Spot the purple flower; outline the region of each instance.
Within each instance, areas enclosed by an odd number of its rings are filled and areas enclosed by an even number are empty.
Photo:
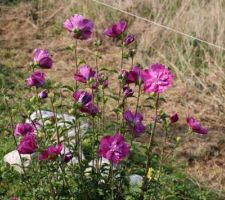
[[[99,156],[103,157],[107,159],[113,164],[117,164],[124,158],[129,154],[129,146],[125,141],[124,137],[120,134],[114,134],[114,135],[102,137],[100,142],[99,149]]]
[[[35,64],[39,65],[41,68],[50,69],[52,66],[53,61],[52,60],[50,57],[50,56],[47,50],[43,49],[35,49],[34,52],[34,57],[33,59]]]
[[[127,121],[129,125],[132,130],[132,131],[135,136],[139,136],[141,134],[145,131],[145,127],[142,122],[143,120],[143,115],[142,117],[141,113],[137,112],[138,113],[134,114],[130,111],[128,110],[124,113],[124,117],[126,121]]]
[[[179,119],[178,114],[176,113],[172,113],[170,116],[170,122],[173,123],[177,122]]]
[[[93,117],[95,117],[97,115],[98,111],[98,108],[93,104],[91,103],[87,105],[81,107],[80,110],[81,112],[89,114]]]
[[[80,67],[79,72],[74,75],[74,79],[78,81],[83,83],[87,83],[90,79],[95,77],[96,72],[89,66],[87,65],[83,65],[85,66]]]
[[[126,87],[123,87],[123,93],[125,97],[125,98],[133,96],[133,92],[134,93],[132,89],[128,86],[124,86]]]
[[[70,32],[72,32],[73,36],[75,39],[86,40],[90,38],[92,34],[92,30],[94,26],[94,23],[91,21],[85,18],[81,15],[77,14],[75,14],[65,21],[63,25],[64,25],[64,28],[68,30]]]
[[[21,140],[18,146],[17,147],[18,152],[21,154],[31,154],[35,152],[37,147],[36,143],[36,139],[34,134],[29,133],[25,135]]]
[[[108,87],[108,82],[109,84],[107,77],[104,76],[104,74],[101,74],[101,73],[97,75],[95,81],[92,86],[93,89],[97,89],[100,84],[104,90],[106,88]]]
[[[34,133],[34,128],[32,124],[28,123],[18,123],[16,126],[16,127],[14,131],[14,135],[17,136],[25,136],[25,135],[30,133]]]
[[[82,106],[86,106],[90,104],[92,100],[92,95],[91,95],[87,92],[83,91],[79,91],[79,90],[73,93],[73,97],[76,102],[81,104]]]
[[[56,144],[58,145],[54,145],[50,146],[39,155],[38,158],[39,161],[46,160],[55,160],[57,157],[61,152],[64,146],[63,144]]]
[[[141,68],[137,65],[138,66],[134,66],[131,71],[130,70],[127,74],[126,81],[127,84],[134,83],[140,83],[142,82],[141,78],[141,74],[142,72]]]
[[[201,125],[197,120],[192,117],[190,117],[188,116],[186,120],[188,125],[192,130],[192,131],[200,134],[204,134],[204,135],[208,133],[208,129],[201,126]]]
[[[144,89],[145,93],[155,92],[157,93],[161,93],[163,92],[172,85],[173,77],[172,73],[163,65],[158,63],[152,65],[142,73],[142,78],[144,82]]]
[[[139,65],[135,65],[135,67],[134,65],[131,71],[135,73],[136,73],[136,82],[138,83],[142,83],[143,81],[142,80],[141,73],[142,75],[142,70],[140,66]]]
[[[109,82],[107,78],[106,80],[104,80],[102,84],[103,88],[103,89],[108,88]]]
[[[126,21],[120,21],[114,24],[110,27],[104,30],[104,34],[110,37],[115,38],[121,35],[126,29],[127,25]]]
[[[68,163],[71,159],[72,161],[73,156],[72,152],[68,152],[64,154],[62,158],[62,160],[64,163]]]
[[[138,66],[134,66],[132,69],[132,70],[129,71],[123,70],[122,71],[120,75],[120,76],[125,83],[128,84],[134,83],[139,84],[137,83],[142,83],[141,75],[142,71],[140,67],[141,66],[136,65]]]
[[[129,45],[131,43],[135,40],[134,35],[131,34],[127,35],[124,39],[124,43],[125,45]]]
[[[46,90],[41,91],[38,95],[38,96],[40,99],[44,99],[48,97],[48,91]]]
[[[35,71],[37,72],[33,72],[29,78],[27,79],[26,80],[27,85],[30,87],[35,86],[37,87],[43,85],[45,82],[45,75],[44,73],[40,71]]]

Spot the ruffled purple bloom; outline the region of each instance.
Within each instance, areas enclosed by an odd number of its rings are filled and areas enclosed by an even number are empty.
[[[68,163],[71,159],[72,161],[73,156],[72,152],[68,152],[64,154],[62,158],[62,160],[64,163]]]
[[[190,117],[188,116],[186,120],[188,125],[192,130],[194,132],[205,135],[206,134],[208,133],[208,129],[201,126],[201,125],[197,120],[192,117]]]
[[[124,38],[124,41],[123,41],[125,45],[129,45],[131,43],[135,40],[134,35],[130,34],[128,35]]]
[[[120,21],[114,24],[110,27],[104,30],[104,34],[110,37],[115,38],[121,35],[126,29],[127,25],[126,21]]]
[[[80,67],[79,72],[74,75],[74,79],[78,81],[83,83],[87,83],[90,79],[95,77],[96,73],[90,66],[86,65],[83,65],[85,66]]]
[[[136,115],[134,112],[134,114],[130,111],[129,110],[125,112],[124,115],[125,120],[127,121],[129,125],[132,130],[132,131],[135,136],[139,136],[141,134],[145,131],[145,127],[142,122],[143,121],[143,117],[141,113],[137,112]]]
[[[76,14],[72,16],[64,22],[64,28],[68,30],[68,31],[72,33],[73,37],[76,39],[82,40],[86,40],[90,38],[91,37],[94,25],[94,23],[90,20],[87,19],[81,15],[77,14]]]
[[[102,137],[100,142],[99,149],[99,156],[103,157],[107,159],[113,164],[117,164],[124,158],[128,156],[130,147],[129,146],[125,141],[124,137],[120,134],[113,134],[115,135],[111,135]]]
[[[50,146],[39,155],[38,158],[39,161],[48,160],[55,160],[57,157],[61,152],[64,146],[63,144],[56,144],[58,145],[54,145]]]
[[[172,113],[170,116],[170,122],[173,123],[177,122],[179,119],[178,114],[176,113]]]
[[[145,93],[149,93],[153,92],[157,93],[161,93],[163,92],[172,85],[173,77],[172,73],[163,65],[158,63],[152,65],[142,73],[142,78],[144,82],[144,89]]]
[[[81,112],[86,113],[92,116],[93,117],[95,117],[99,111],[98,108],[93,104],[91,103],[87,105],[81,107],[80,110]]]
[[[45,82],[45,75],[44,73],[40,71],[35,71],[37,72],[33,72],[29,78],[27,79],[26,80],[27,85],[30,87],[35,86],[37,87],[43,85]]]
[[[16,126],[15,130],[14,131],[14,135],[17,136],[25,136],[25,135],[30,133],[33,134],[34,132],[34,128],[32,124],[28,123],[18,123]]]
[[[92,100],[92,95],[91,95],[87,92],[83,91],[79,91],[79,90],[73,93],[73,98],[75,102],[79,103],[83,106],[86,106],[90,104]]]
[[[21,154],[31,154],[35,152],[37,148],[36,139],[34,134],[31,134],[29,133],[25,135],[21,140],[18,146],[17,147],[18,152]]]
[[[48,91],[46,90],[41,91],[38,95],[38,96],[40,99],[44,99],[48,97]]]
[[[133,91],[129,86],[125,86],[124,88],[123,86],[123,93],[125,97],[125,98],[130,97],[132,97],[134,92]]]
[[[53,62],[47,50],[43,49],[35,49],[34,52],[34,57],[33,59],[35,64],[39,65],[41,68],[50,69],[52,66]]]

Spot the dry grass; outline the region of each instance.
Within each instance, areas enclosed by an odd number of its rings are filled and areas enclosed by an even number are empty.
[[[221,190],[225,190],[224,159],[224,152],[225,148],[224,141],[225,126],[224,107],[225,103],[224,80],[225,75],[224,66],[224,51],[209,46],[168,31],[153,25],[122,14],[94,3],[90,0],[79,1],[53,0],[44,1],[39,0],[39,3],[21,3],[14,7],[0,6],[0,42],[2,63],[19,67],[26,67],[31,57],[32,50],[37,47],[48,48],[54,57],[54,69],[47,72],[49,78],[71,84],[73,83],[72,77],[74,70],[73,52],[67,49],[73,42],[61,25],[68,16],[78,12],[96,21],[96,36],[104,41],[102,49],[103,55],[100,65],[104,67],[119,69],[119,49],[101,34],[104,27],[110,23],[121,18],[128,19],[130,32],[136,35],[137,41],[136,45],[138,52],[134,62],[146,66],[150,63],[159,61],[170,67],[176,73],[176,80],[173,88],[164,95],[169,99],[163,106],[168,113],[176,111],[180,114],[182,123],[184,122],[186,113],[190,113],[202,121],[205,126],[209,127],[209,136],[205,138],[184,138],[183,144],[177,151],[179,156],[190,162],[187,170],[190,175],[197,178],[200,182],[207,183],[210,187]],[[225,32],[225,0],[214,1],[202,0],[197,1],[193,0],[143,0],[139,2],[132,0],[117,1],[105,0],[106,2],[136,14],[198,37],[221,46],[225,46],[224,36]],[[79,43],[79,55],[90,65],[94,64],[93,41]],[[114,84],[115,77],[111,77],[111,91],[115,91],[118,86]],[[146,120],[150,118],[151,112],[145,109]],[[185,129],[181,127],[178,131],[181,136]],[[125,67],[130,68],[130,61],[126,61]]]

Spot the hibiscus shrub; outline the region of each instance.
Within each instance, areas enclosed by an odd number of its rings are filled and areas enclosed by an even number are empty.
[[[175,184],[177,180],[173,175],[173,169],[166,164],[168,157],[173,153],[173,148],[165,148],[168,141],[178,145],[180,138],[175,137],[170,131],[170,127],[179,120],[178,113],[167,114],[160,109],[160,105],[164,100],[161,95],[172,86],[174,75],[170,69],[159,63],[152,64],[144,69],[138,65],[134,65],[135,50],[129,48],[135,40],[133,34],[127,34],[127,21],[120,21],[105,30],[103,34],[111,38],[120,45],[122,53],[120,71],[116,73],[118,77],[118,95],[109,94],[110,80],[107,71],[98,64],[100,43],[99,39],[94,43],[97,52],[96,57],[96,66],[82,65],[78,62],[79,53],[77,49],[80,40],[86,40],[91,39],[94,26],[93,22],[77,14],[64,21],[64,27],[70,34],[75,44],[75,58],[74,81],[73,86],[62,86],[58,84],[52,85],[46,82],[46,77],[42,69],[51,69],[54,65],[51,57],[46,49],[34,49],[33,61],[30,65],[30,75],[26,80],[26,84],[32,96],[27,107],[27,112],[23,114],[26,121],[14,125],[14,112],[10,109],[9,98],[6,93],[4,100],[8,110],[14,142],[20,162],[14,167],[20,174],[15,175],[20,178],[19,187],[11,199],[36,199],[40,200],[53,199],[113,199],[168,199],[182,199],[188,196],[192,199],[201,199],[190,194],[185,196],[185,192],[190,189],[189,184],[184,177],[182,186],[171,191],[167,186]],[[209,131],[202,127],[200,123],[191,116],[187,116],[187,123],[189,130],[204,135]],[[163,143],[159,146],[160,151],[154,150],[155,143],[154,138],[158,126],[162,127]],[[142,113],[142,99],[145,98],[146,107],[151,108],[151,115],[144,119]],[[125,54],[127,59],[131,59],[132,63],[131,67],[124,65]],[[113,110],[106,110],[113,101],[117,103]],[[135,98],[135,102],[133,107],[128,104],[128,99]],[[137,142],[137,138],[144,135],[144,142]],[[72,103],[67,105],[68,100]],[[49,111],[45,111],[47,106]]]

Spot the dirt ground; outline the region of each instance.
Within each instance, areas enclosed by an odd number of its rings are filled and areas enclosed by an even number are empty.
[[[77,1],[58,1],[50,0],[39,4],[31,3],[20,3],[14,6],[10,6],[4,5],[0,6],[0,47],[1,63],[22,70],[26,69],[32,57],[32,52],[34,48],[40,47],[48,49],[53,56],[54,66],[52,70],[46,71],[48,78],[68,84],[73,84],[74,62],[74,54],[69,47],[73,45],[73,41],[68,34],[62,27],[63,21],[72,14],[78,12],[92,19],[96,22],[96,29],[95,36],[103,41],[103,45],[100,50],[102,53],[102,58],[100,62],[100,66],[119,70],[120,54],[119,48],[109,39],[102,35],[102,30],[112,22],[121,18],[127,19],[129,24],[129,32],[135,34],[138,42],[134,45],[138,52],[135,59],[135,63],[139,63],[144,67],[151,63],[160,61],[170,67],[174,71],[176,78],[173,86],[164,96],[167,100],[162,107],[169,113],[175,111],[179,113],[180,119],[176,127],[176,133],[183,138],[181,144],[175,151],[179,162],[187,162],[187,171],[193,179],[214,189],[221,191],[225,189],[225,132],[224,97],[225,91],[223,90],[224,82],[224,55],[223,51],[217,50],[207,46],[202,46],[194,47],[190,45],[191,40],[183,39],[179,36],[130,17],[114,11],[105,8],[90,1],[86,0],[82,3]],[[185,117],[188,112],[201,121],[204,126],[209,128],[209,135],[202,137],[197,135],[190,137],[185,137],[184,134],[187,130],[185,123]],[[94,53],[93,40],[78,43],[78,56],[84,60],[90,65],[94,65]],[[180,5],[176,13],[169,19],[174,19],[174,21],[167,21],[153,14],[152,19],[159,19],[166,24],[171,25],[178,26],[175,20],[191,15],[190,1],[185,1],[184,5]],[[140,8],[132,1],[122,1],[120,7],[130,11],[137,10],[138,13]],[[110,92],[116,91],[117,85],[115,82],[115,77],[110,77]],[[144,109],[145,121],[150,120],[151,115],[151,111]],[[221,46],[224,42],[223,30],[220,31],[223,36],[214,42],[222,41]],[[203,66],[207,66],[207,70],[199,70],[198,65]],[[130,68],[130,59],[125,64],[125,68]],[[163,5],[158,4],[158,8],[164,9]],[[203,56],[204,64],[202,60],[198,61],[195,61]],[[205,39],[212,39],[205,34]],[[211,9],[211,3],[206,8]],[[156,4],[151,8],[156,9]],[[133,105],[132,100],[128,104]],[[215,9],[218,5],[215,2]],[[102,10],[98,14],[98,9]],[[144,11],[142,15],[146,15]]]

